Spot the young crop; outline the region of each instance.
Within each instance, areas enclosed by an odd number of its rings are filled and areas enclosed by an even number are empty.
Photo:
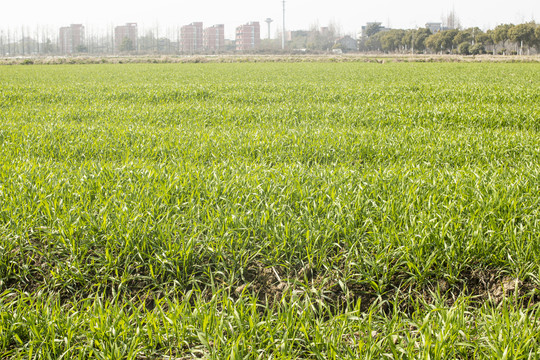
[[[539,357],[540,199],[539,64],[405,64],[328,63],[254,64],[156,64],[2,67],[0,71],[0,355],[4,358],[233,358],[531,358]]]

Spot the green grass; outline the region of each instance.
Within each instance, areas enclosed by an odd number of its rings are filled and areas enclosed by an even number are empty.
[[[167,64],[0,67],[0,358],[52,358],[155,359],[203,357],[217,359],[378,358],[540,358],[540,134],[540,64],[402,64],[329,63],[255,64]]]

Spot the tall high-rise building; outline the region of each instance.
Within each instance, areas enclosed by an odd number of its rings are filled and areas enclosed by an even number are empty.
[[[236,50],[239,51],[252,50],[257,48],[260,44],[260,26],[259,22],[250,22],[236,28]]]
[[[189,53],[194,53],[203,50],[203,22],[195,22],[181,27],[181,48],[182,52]]]
[[[83,24],[72,24],[68,27],[61,27],[59,33],[59,43],[60,51],[65,54],[72,54],[80,51],[83,45],[84,47],[85,31]]]
[[[137,23],[127,23],[124,25],[115,27],[115,52],[128,51],[136,51],[138,48],[138,28]]]
[[[205,50],[216,51],[221,51],[224,47],[224,24],[219,24],[204,29],[204,34],[203,43]]]

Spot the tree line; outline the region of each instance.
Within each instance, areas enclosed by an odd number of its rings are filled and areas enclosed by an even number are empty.
[[[388,53],[428,53],[474,55],[489,53],[505,55],[530,54],[532,50],[540,54],[540,25],[533,22],[529,22],[516,25],[512,24],[502,24],[485,32],[477,27],[462,29],[449,29],[432,33],[428,28],[424,28],[408,30],[394,29],[385,29],[375,23],[366,29],[366,34],[359,41],[359,51],[376,51]]]

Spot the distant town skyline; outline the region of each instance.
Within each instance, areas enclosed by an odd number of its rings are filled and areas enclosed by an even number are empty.
[[[225,38],[234,38],[236,26],[251,21],[263,22],[267,18],[272,18],[272,38],[281,30],[282,8],[282,0],[259,1],[243,0],[219,1],[215,0],[199,1],[187,1],[155,0],[151,2],[119,0],[114,1],[96,0],[90,3],[64,0],[51,0],[47,2],[32,0],[24,2],[10,2],[3,4],[0,14],[0,28],[23,26],[62,26],[73,23],[79,23],[99,28],[131,22],[136,22],[143,28],[153,28],[157,24],[163,27],[175,27],[199,21],[209,26],[216,24],[225,24]],[[493,27],[502,23],[519,23],[537,20],[540,15],[540,0],[515,0],[511,2],[501,0],[485,1],[467,1],[463,0],[447,1],[414,0],[406,1],[391,0],[375,2],[357,2],[341,0],[328,1],[316,0],[286,0],[287,11],[286,30],[307,29],[313,25],[325,26],[331,23],[338,25],[343,34],[357,34],[363,24],[372,21],[377,21],[392,28],[407,28],[422,27],[428,22],[438,22],[453,10],[464,27],[477,26],[484,29]]]

